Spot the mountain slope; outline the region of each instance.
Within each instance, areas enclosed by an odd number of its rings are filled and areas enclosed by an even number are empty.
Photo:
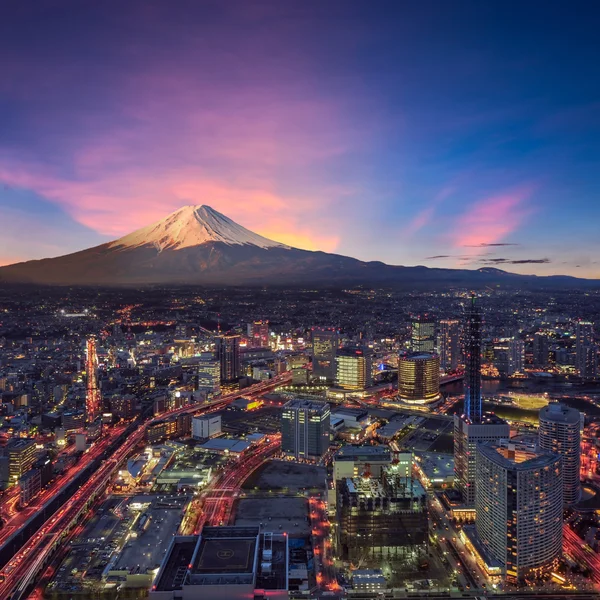
[[[482,269],[478,271],[392,266],[379,262],[366,262],[340,255],[296,249],[265,238],[252,232],[207,206],[186,206],[160,221],[112,242],[61,257],[25,262],[0,268],[0,282],[58,285],[142,285],[146,284],[239,285],[376,284],[418,287],[449,286],[482,287],[488,285],[547,286],[600,285],[598,281],[590,282],[568,277],[540,277],[517,275],[496,269]]]

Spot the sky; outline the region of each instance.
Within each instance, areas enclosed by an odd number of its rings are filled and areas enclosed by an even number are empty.
[[[0,264],[64,254],[109,241],[160,219],[186,204],[206,204],[262,235],[295,246],[395,264],[477,269],[492,266],[519,273],[562,274],[600,278],[600,92],[598,27],[600,6],[597,2],[420,0],[416,1],[217,0],[67,2],[44,0],[4,5],[0,25]]]

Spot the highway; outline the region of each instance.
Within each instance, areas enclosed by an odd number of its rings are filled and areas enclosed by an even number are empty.
[[[223,408],[239,397],[263,394],[270,390],[291,380],[291,373],[285,373],[270,380],[256,384],[245,389],[222,397],[212,402],[199,405],[189,405],[151,419],[137,427],[100,467],[59,510],[49,517],[35,534],[30,537],[15,555],[3,572],[5,579],[0,584],[0,599],[21,600],[58,547],[63,539],[76,524],[80,517],[85,514],[95,499],[105,490],[118,468],[136,449],[144,440],[147,426],[172,415],[213,411]],[[265,447],[273,451],[272,445],[279,442],[279,438]],[[98,450],[97,457],[110,445],[110,440],[102,450]],[[257,468],[264,461],[264,457],[253,467]],[[238,467],[235,475],[240,475]],[[242,473],[251,468],[247,466]]]

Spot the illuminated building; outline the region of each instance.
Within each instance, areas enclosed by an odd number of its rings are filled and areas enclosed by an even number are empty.
[[[576,327],[576,366],[582,379],[590,380],[595,379],[597,375],[598,361],[597,357],[598,349],[594,344],[594,331],[592,322],[586,321],[578,321]]]
[[[447,319],[440,321],[440,329],[438,343],[440,359],[440,366],[443,371],[453,371],[458,368],[460,356],[460,328],[458,320]]]
[[[218,396],[220,393],[221,363],[208,353],[199,357],[197,364],[197,390],[201,392],[205,392],[209,399],[214,396]]]
[[[581,413],[575,409],[558,403],[551,403],[540,410],[538,435],[540,448],[548,452],[555,453],[562,457],[563,485],[564,502],[569,505],[578,502],[581,496],[580,468],[581,458]]]
[[[398,398],[403,402],[414,404],[425,404],[439,400],[440,364],[439,355],[422,352],[413,353],[400,355],[398,366]]]
[[[26,506],[41,492],[42,486],[41,472],[37,469],[31,469],[24,474],[19,480],[20,496],[20,506]]]
[[[282,436],[281,445],[283,453],[298,460],[317,460],[325,454],[329,447],[330,409],[327,403],[298,398],[289,401],[284,406],[282,411],[281,432]]]
[[[341,349],[337,352],[336,361],[337,368],[336,373],[336,386],[348,390],[363,390],[372,386],[372,355],[369,347],[357,347],[355,348],[345,348]]]
[[[454,469],[455,473],[454,482],[455,488],[459,491],[466,506],[472,506],[476,498],[476,451],[479,444],[486,443],[495,443],[510,436],[510,427],[506,422],[494,415],[486,415],[480,422],[473,423],[461,416],[455,415],[454,420]]]
[[[216,354],[220,364],[220,377],[221,383],[230,383],[236,381],[241,375],[240,348],[239,349],[240,335],[228,335],[226,336],[219,336],[216,340]]]
[[[412,323],[411,342],[411,351],[420,353],[424,352],[431,353],[435,352],[435,322],[426,315],[422,316],[418,316]]]
[[[373,477],[380,477],[382,468],[392,463],[392,452],[388,446],[361,446],[347,445],[341,447],[334,456],[333,461],[333,477],[334,481],[345,478],[351,478],[362,475],[367,469]],[[410,475],[410,467],[412,460],[412,454],[406,453],[399,456],[399,462],[408,463],[408,471],[407,476]]]
[[[261,321],[255,321],[249,325],[249,336],[251,345],[255,347],[269,347],[269,322],[260,320]]]
[[[543,369],[547,367],[549,363],[549,340],[548,335],[542,332],[538,332],[534,334],[533,347],[533,363],[535,367]]]
[[[508,346],[508,375],[513,376],[516,374],[524,374],[525,352],[525,345],[523,341],[518,339],[510,339]]]
[[[212,415],[214,414],[208,414],[206,415],[194,416],[192,419],[192,438],[198,440],[205,440],[218,435],[221,434],[221,414]]]
[[[19,481],[21,477],[31,469],[36,460],[36,445],[34,439],[18,438],[11,438],[4,447],[0,448],[0,455],[3,460],[1,477],[4,488],[14,485]]]
[[[524,444],[515,444],[505,440],[495,444],[482,444],[477,447],[476,529],[478,538],[489,553],[503,565],[508,581],[522,582],[527,577],[550,567],[562,554],[563,524],[563,506],[561,457]]]
[[[476,302],[474,294],[468,304],[466,310],[465,335],[465,378],[464,383],[465,391],[464,412],[467,419],[473,423],[481,421],[482,411],[481,386],[481,331],[482,319],[481,312]]]
[[[90,336],[87,341],[86,369],[87,381],[86,408],[86,419],[88,423],[93,422],[99,414],[101,410],[101,394],[98,385],[97,375],[98,361],[95,336]]]
[[[312,375],[314,379],[332,383],[335,379],[336,373],[336,357],[339,344],[339,335],[337,330],[333,328],[315,328],[311,329],[312,335]]]
[[[400,465],[391,465],[381,468],[381,477],[375,478],[369,474],[341,479],[336,483],[337,539],[338,555],[344,560],[356,561],[369,557],[400,556],[418,552],[426,552],[428,529],[427,495],[421,484],[410,475],[410,471]]]

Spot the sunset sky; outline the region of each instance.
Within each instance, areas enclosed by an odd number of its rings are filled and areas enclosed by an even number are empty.
[[[600,277],[600,52],[598,33],[600,6],[597,2],[393,0],[332,0],[98,1],[5,2],[0,20],[0,264],[63,254],[106,242],[159,219],[185,204],[207,204],[260,234],[291,245],[395,264],[478,268],[489,265],[516,272]]]

